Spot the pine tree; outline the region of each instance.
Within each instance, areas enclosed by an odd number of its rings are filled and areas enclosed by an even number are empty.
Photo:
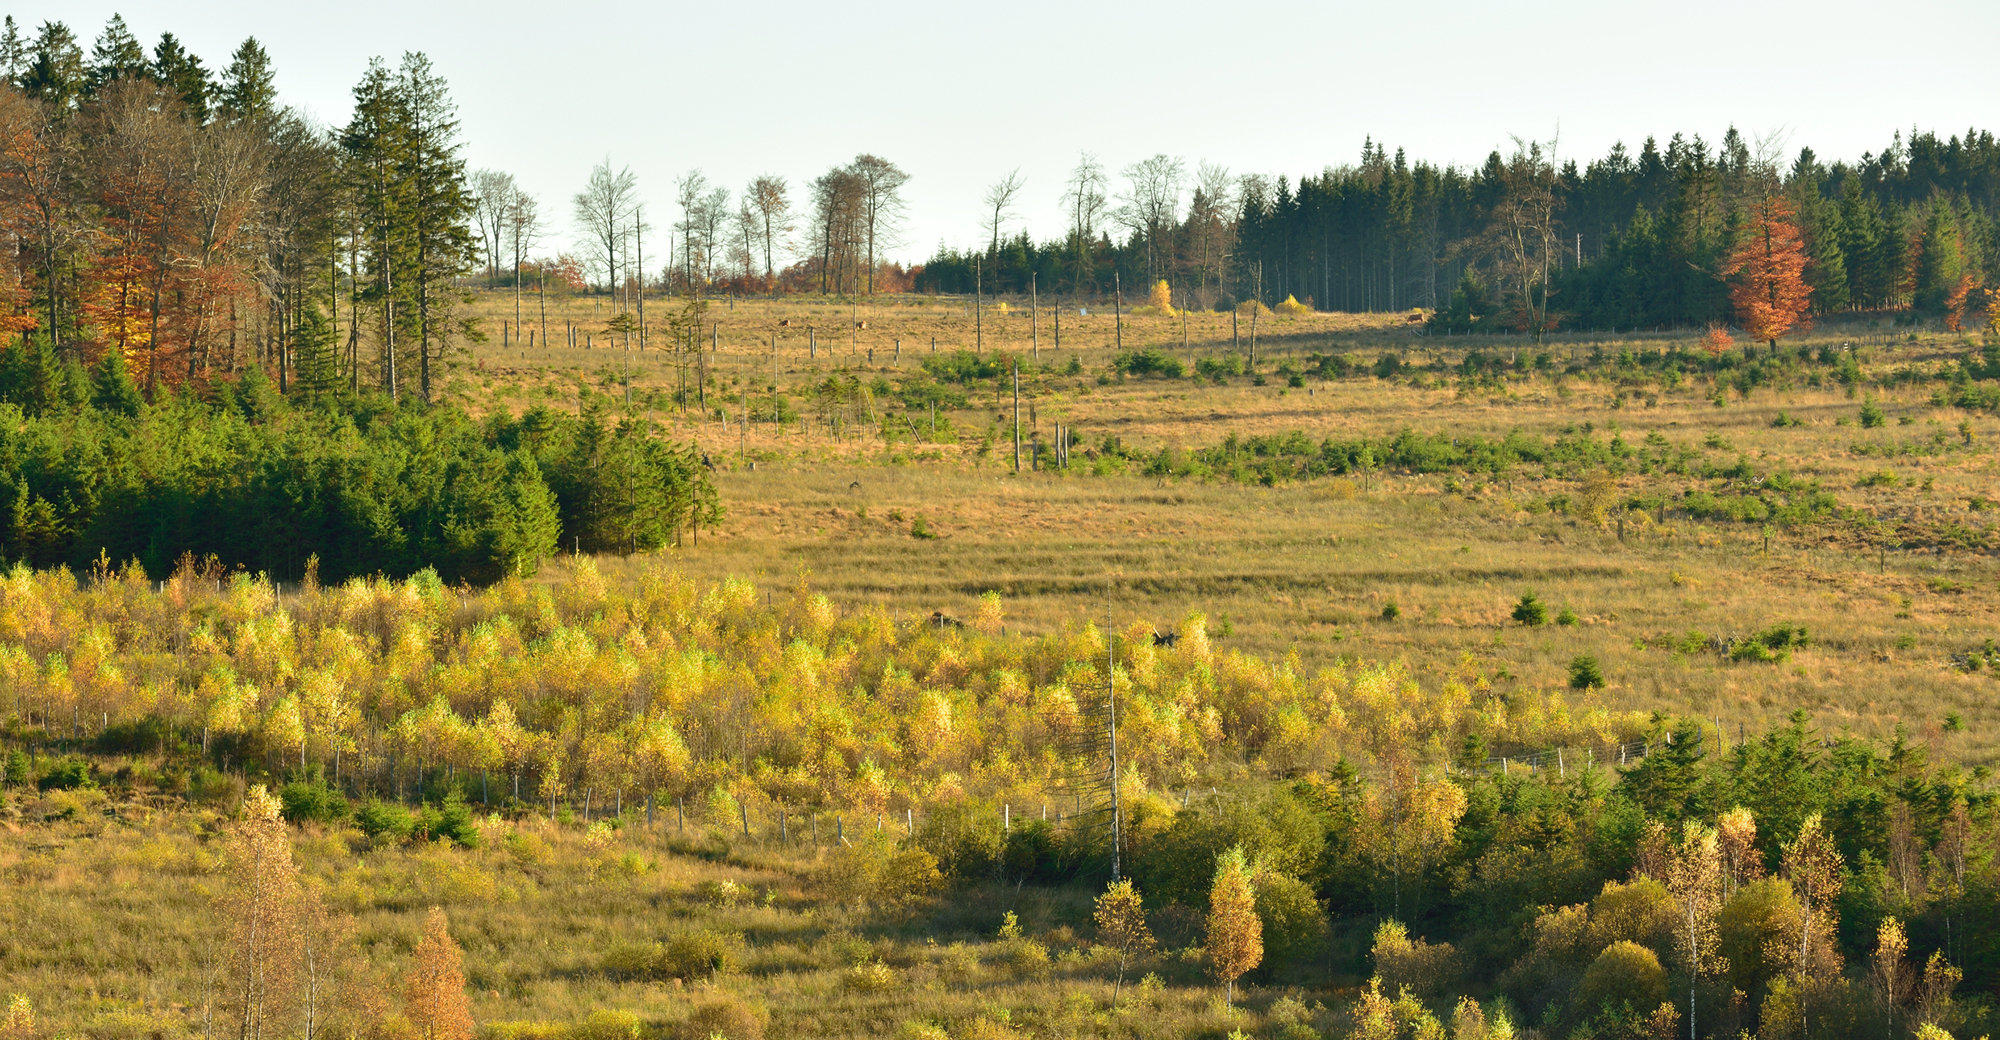
[[[1236,980],[1261,962],[1263,953],[1261,920],[1256,915],[1250,872],[1242,846],[1237,846],[1220,855],[1210,898],[1211,907],[1207,922],[1207,949],[1211,971],[1226,987],[1226,1004],[1233,1004],[1233,985]]]
[[[1747,232],[1732,254],[1722,273],[1735,279],[1730,300],[1745,329],[1755,338],[1772,346],[1801,322],[1810,303],[1811,291],[1803,277],[1806,261],[1802,238],[1789,200],[1773,193],[1754,203]]]
[[[465,989],[462,951],[449,934],[445,914],[438,907],[432,907],[426,920],[424,934],[414,952],[414,963],[406,981],[405,996],[406,1014],[419,1040],[473,1040],[475,1030]]]

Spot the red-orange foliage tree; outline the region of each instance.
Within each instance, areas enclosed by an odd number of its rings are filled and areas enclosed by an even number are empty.
[[[432,907],[427,918],[424,934],[415,951],[414,963],[406,985],[406,1011],[419,1040],[472,1040],[476,1032],[466,995],[461,950],[448,933],[446,917],[438,907]]]
[[[1792,206],[1783,196],[1773,194],[1754,204],[1748,231],[1731,256],[1724,273],[1735,279],[1730,301],[1749,335],[1771,345],[1803,322],[1812,293],[1804,277],[1806,256],[1803,237],[1795,221]]]

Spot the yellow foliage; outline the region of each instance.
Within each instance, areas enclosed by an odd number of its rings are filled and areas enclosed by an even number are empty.
[[[1293,295],[1288,295],[1286,299],[1276,306],[1275,311],[1280,314],[1289,315],[1305,315],[1315,313],[1309,305],[1300,302]]]

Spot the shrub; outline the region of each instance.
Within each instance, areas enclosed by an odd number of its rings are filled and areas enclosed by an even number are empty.
[[[1587,655],[1579,655],[1573,659],[1569,667],[1569,684],[1572,689],[1582,690],[1605,687],[1606,682],[1600,666],[1594,657]]]
[[[281,814],[287,822],[296,824],[308,821],[327,823],[346,818],[350,812],[350,804],[339,792],[324,784],[305,781],[292,781],[280,788]]]
[[[44,792],[93,788],[97,786],[88,763],[80,759],[67,759],[54,764],[37,780],[37,788]]]
[[[1392,601],[1384,605],[1380,615],[1381,619],[1385,621],[1396,621],[1400,616],[1400,607]]]
[[[899,981],[897,973],[890,967],[878,961],[871,961],[851,966],[842,973],[840,982],[843,989],[860,993],[879,993],[895,988]]]
[[[376,800],[368,803],[355,813],[356,823],[365,834],[372,838],[400,841],[405,840],[410,836],[415,823],[410,811],[399,805]]]
[[[922,540],[928,540],[937,537],[931,529],[927,519],[923,514],[917,514],[912,520],[910,531],[911,537]]]
[[[1666,974],[1653,950],[1627,940],[1621,940],[1605,948],[1586,971],[1575,995],[1575,1010],[1585,1017],[1607,1004],[1615,1008],[1625,1004],[1636,1009],[1652,1008],[1661,1003],[1666,997]]]
[[[7,786],[20,786],[27,783],[30,773],[30,765],[28,757],[24,752],[16,749],[9,752],[5,759],[4,772],[4,781]]]
[[[703,927],[682,931],[670,936],[660,947],[655,965],[659,976],[689,979],[702,979],[734,971],[740,963],[744,946],[742,934]]]
[[[915,846],[930,854],[943,877],[956,881],[985,877],[992,874],[1002,852],[1003,840],[995,813],[969,804],[938,807],[926,814],[915,835]]]
[[[934,856],[923,848],[912,845],[900,848],[883,832],[875,832],[859,842],[832,850],[814,878],[832,899],[846,903],[869,901],[891,904],[926,895],[941,886],[944,880]],[[719,884],[741,891],[732,881]]]
[[[1875,428],[1883,426],[1886,421],[1885,413],[1876,405],[1872,398],[1865,400],[1860,410],[1859,419],[1861,426],[1865,428]]]
[[[1780,623],[1767,628],[1746,640],[1735,644],[1731,651],[1731,659],[1744,662],[1779,663],[1788,660],[1791,650],[1806,647],[1809,642],[1807,628],[1786,623]]]
[[[1578,624],[1580,618],[1566,605],[1556,616],[1555,623],[1560,626],[1567,627],[1572,627]]]
[[[730,996],[724,996],[698,1005],[676,1033],[679,1040],[712,1040],[718,1036],[727,1040],[763,1040],[769,1015],[762,1009]]]
[[[1459,957],[1452,944],[1430,944],[1420,938],[1412,940],[1401,922],[1391,919],[1376,928],[1371,956],[1385,989],[1400,991],[1405,986],[1418,997],[1442,991],[1455,979],[1459,971]]]
[[[1262,872],[1253,879],[1254,907],[1261,924],[1265,955],[1264,964],[1271,967],[1287,961],[1301,961],[1318,956],[1324,946],[1329,932],[1328,922],[1310,886],[1296,878],[1282,873]]]
[[[1526,591],[1514,607],[1511,615],[1512,619],[1525,625],[1532,627],[1544,625],[1548,620],[1548,612],[1546,606],[1537,596],[1533,590]]]
[[[1278,313],[1288,315],[1304,315],[1313,313],[1312,307],[1299,301],[1293,295],[1288,295],[1286,299],[1278,304],[1274,309]]]
[[[427,840],[448,840],[462,847],[475,848],[480,845],[481,835],[471,811],[458,791],[452,790],[440,804],[421,808],[413,821],[411,835]]]
[[[1185,370],[1181,361],[1157,350],[1146,349],[1121,353],[1114,358],[1113,367],[1118,372],[1138,376],[1157,376],[1176,380],[1184,376]]]
[[[640,1021],[637,1015],[629,1012],[600,1009],[591,1012],[584,1021],[563,1031],[563,1040],[632,1040],[642,1035]]]

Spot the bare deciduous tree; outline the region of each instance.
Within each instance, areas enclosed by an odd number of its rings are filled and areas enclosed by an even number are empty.
[[[708,181],[700,169],[693,169],[676,179],[676,203],[682,216],[675,226],[682,240],[680,264],[682,281],[692,290],[700,266],[696,240],[704,225],[702,214],[703,203],[708,193]]]
[[[858,217],[865,232],[867,292],[873,294],[878,250],[894,244],[900,227],[904,204],[900,191],[909,179],[909,174],[887,160],[871,154],[861,154],[849,166],[849,174],[855,187],[859,209]]]
[[[983,199],[986,209],[985,227],[989,234],[989,257],[997,256],[1001,230],[1005,221],[1013,215],[1013,209],[1023,187],[1023,183],[1018,168],[989,187]]]
[[[1128,189],[1115,216],[1131,232],[1145,236],[1149,282],[1157,278],[1162,267],[1172,262],[1171,232],[1178,221],[1178,211],[1185,165],[1180,158],[1159,154],[1125,168],[1123,172],[1128,181]]]
[[[755,211],[760,223],[766,290],[771,290],[775,279],[775,255],[784,248],[788,235],[794,230],[788,184],[783,178],[772,175],[763,175],[754,179],[746,191],[746,198]]]
[[[1531,142],[1515,138],[1515,151],[1503,167],[1501,175],[1503,194],[1494,210],[1488,236],[1521,331],[1534,333],[1539,341],[1549,327],[1550,276],[1560,247],[1557,215],[1562,203],[1555,159],[1556,142]]]
[[[474,198],[473,216],[485,256],[489,287],[497,281],[498,267],[502,253],[502,244],[512,198],[519,191],[513,175],[500,171],[482,168],[471,176],[471,187]]]
[[[629,216],[636,203],[636,177],[627,167],[614,172],[607,158],[593,169],[585,188],[573,198],[574,213],[587,255],[595,268],[604,271],[606,287],[615,287],[623,254],[623,238],[629,225]]]
[[[520,328],[521,276],[521,265],[528,251],[534,247],[542,232],[538,203],[534,196],[517,188],[509,196],[507,208],[502,218],[513,270],[514,294],[514,320],[516,329]]]
[[[1067,179],[1062,200],[1068,221],[1067,237],[1071,249],[1072,291],[1081,291],[1094,280],[1091,276],[1091,258],[1107,203],[1108,182],[1103,169],[1096,157],[1088,152],[1081,154],[1078,162]]]

